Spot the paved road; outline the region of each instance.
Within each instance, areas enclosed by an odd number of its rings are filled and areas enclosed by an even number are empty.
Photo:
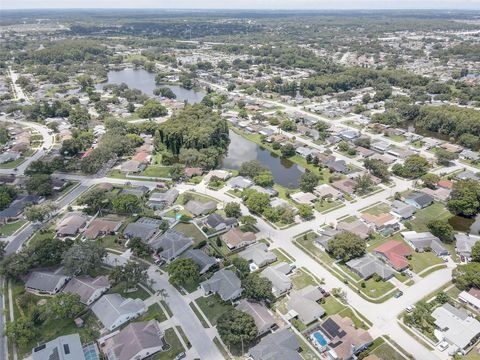
[[[9,67],[8,69],[12,84],[13,88],[14,96],[15,100],[23,100],[25,103],[30,104],[30,102],[23,90],[16,82],[18,78],[18,74],[17,74]]]

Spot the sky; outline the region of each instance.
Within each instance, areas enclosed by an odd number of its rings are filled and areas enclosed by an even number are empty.
[[[466,9],[480,9],[480,0],[333,0],[233,0],[177,0],[173,1],[159,0],[59,0],[0,0],[0,9],[58,8],[138,8],[181,9],[440,9],[451,9],[455,10]]]

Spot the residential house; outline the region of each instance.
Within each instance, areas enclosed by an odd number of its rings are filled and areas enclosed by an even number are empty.
[[[119,229],[122,224],[120,221],[96,218],[89,224],[84,232],[84,236],[89,239],[95,239],[100,236],[115,234]]]
[[[163,192],[155,192],[151,193],[147,202],[147,206],[154,209],[163,209],[169,206],[173,205],[177,198],[178,198],[179,194],[178,189],[173,188]]]
[[[269,251],[267,245],[264,243],[256,243],[258,244],[253,244],[238,254],[242,258],[255,265],[260,268],[265,266],[277,260],[277,258],[275,254]]]
[[[310,155],[314,152],[314,150],[306,146],[300,146],[295,149],[296,153],[303,157],[306,157]]]
[[[372,250],[377,254],[384,258],[396,271],[401,271],[408,268],[408,263],[407,258],[411,253],[411,248],[399,241],[391,240]]]
[[[477,174],[469,170],[465,170],[465,171],[459,173],[455,175],[455,178],[459,180],[465,180],[469,179],[478,181],[479,180],[479,176],[477,176]]]
[[[329,317],[320,325],[321,332],[325,335],[328,340],[328,352],[333,360],[347,360],[355,358],[356,355],[366,349],[373,341],[373,339],[367,331],[360,328],[355,328],[353,321],[349,318],[336,314]]]
[[[430,250],[438,256],[446,256],[449,254],[448,250],[444,247],[439,238],[435,236],[429,232],[424,232],[418,233],[414,231],[407,231],[401,233],[404,239],[414,250],[418,252],[422,252]]]
[[[303,358],[299,353],[300,349],[300,345],[296,335],[288,328],[283,328],[262,338],[258,344],[248,350],[249,356],[254,360],[272,360],[274,359],[303,360]]]
[[[389,143],[381,141],[376,141],[371,144],[371,148],[376,151],[382,153],[386,152],[389,148],[390,147]]]
[[[347,267],[351,269],[355,273],[363,279],[365,280],[371,277],[376,274],[377,275],[384,280],[388,280],[394,275],[394,271],[387,266],[380,260],[370,254],[368,254],[361,257],[357,258],[351,260],[346,263]]]
[[[75,237],[79,232],[82,227],[86,224],[87,220],[85,216],[79,212],[71,213],[66,215],[63,219],[57,226],[56,233],[58,237]]]
[[[184,206],[185,209],[195,216],[199,216],[208,214],[212,212],[217,209],[217,203],[214,201],[203,202],[195,200],[189,200]]]
[[[87,275],[72,278],[63,289],[62,292],[76,294],[80,296],[80,302],[86,305],[90,305],[107,291],[109,290],[110,284],[107,276],[100,276],[93,278]]]
[[[465,310],[456,308],[450,304],[447,303],[439,307],[438,307],[432,312],[432,316],[435,320],[435,325],[438,331],[440,331],[443,337],[442,341],[446,341],[462,353],[465,354],[471,346],[477,341],[480,336],[480,322],[468,314]]]
[[[370,157],[371,160],[377,160],[381,161],[386,164],[389,165],[393,164],[396,160],[394,157],[387,155],[383,154],[375,154]]]
[[[21,157],[21,154],[19,152],[13,151],[7,151],[0,154],[0,164],[5,164],[3,163],[11,162],[17,160]]]
[[[34,293],[54,295],[60,291],[70,279],[70,277],[64,275],[61,268],[54,271],[45,270],[39,271],[33,271],[29,274],[25,283],[25,288],[29,291]]]
[[[416,207],[417,209],[421,209],[426,207],[433,203],[434,202],[434,198],[430,195],[423,192],[414,192],[408,196],[404,201],[406,203]]]
[[[133,160],[128,160],[123,163],[120,168],[121,173],[138,173],[144,170],[145,168],[145,164],[140,162],[140,161],[135,160],[131,159]]]
[[[121,194],[130,194],[135,196],[138,198],[142,198],[146,195],[149,190],[149,188],[145,186],[131,186],[121,190]]]
[[[135,322],[130,324],[119,332],[105,340],[102,347],[102,351],[107,360],[141,360],[151,356],[158,352],[167,350],[168,346],[164,339],[164,333],[159,326],[156,320],[149,320],[151,321]]]
[[[460,159],[466,160],[470,160],[477,161],[480,159],[480,154],[471,150],[465,149],[459,155]]]
[[[223,181],[225,181],[230,178],[231,174],[231,173],[225,170],[220,170],[216,169],[218,170],[212,170],[208,173],[204,179],[204,181],[208,183],[211,177],[215,176]]]
[[[356,220],[352,222],[341,222],[337,224],[337,230],[350,232],[356,235],[357,235],[363,239],[367,239],[373,231],[371,227],[370,227],[360,220]]]
[[[412,217],[415,213],[417,209],[415,206],[407,204],[403,202],[398,200],[394,200],[391,205],[391,213],[396,216],[400,217],[402,219],[408,219]]]
[[[206,295],[213,293],[218,294],[222,300],[227,301],[232,301],[236,299],[240,296],[243,291],[241,287],[241,281],[234,272],[228,269],[221,269],[215,273],[212,277],[205,281],[200,284],[201,288],[202,288]]]
[[[254,185],[249,188],[252,190],[254,190],[260,193],[265,194],[271,197],[277,196],[278,195],[278,191],[270,187],[263,187],[256,185]]]
[[[191,249],[184,252],[180,257],[183,258],[188,258],[193,260],[197,265],[199,269],[199,272],[201,275],[208,271],[209,269],[217,264],[217,260],[215,258],[208,255],[203,251],[199,249]]]
[[[330,228],[329,228],[319,231],[319,235],[314,241],[317,245],[321,246],[324,250],[328,252],[329,250],[329,241],[335,237],[335,235],[339,234],[341,231],[334,229]]]
[[[303,324],[307,325],[321,318],[325,314],[325,310],[318,303],[323,297],[323,295],[319,288],[312,285],[308,285],[302,289],[291,291],[287,304],[288,312],[290,316],[298,318]]]
[[[282,262],[275,265],[268,267],[261,272],[260,276],[266,278],[272,282],[272,291],[275,296],[278,297],[282,295],[292,288],[292,283],[290,279],[287,275],[292,271],[291,265],[285,262]]]
[[[315,187],[313,193],[319,198],[324,199],[328,199],[337,200],[343,198],[343,194],[332,186],[328,184],[322,184]]]
[[[356,149],[357,153],[363,158],[367,158],[375,154],[375,153],[373,150],[369,149],[359,146],[357,146]]]
[[[24,208],[31,204],[37,204],[40,200],[39,196],[31,195],[22,195],[24,196],[19,196],[6,208],[0,212],[0,223],[4,224],[10,221],[19,219],[23,212]]]
[[[202,168],[194,167],[188,167],[184,169],[184,171],[185,177],[190,178],[194,177],[195,176],[200,176],[203,174],[203,170]]]
[[[400,225],[398,219],[389,213],[385,213],[377,215],[373,215],[369,213],[364,213],[360,215],[364,222],[373,227],[378,231],[382,231],[386,229],[391,229],[392,231],[400,229]]]
[[[356,188],[357,182],[353,179],[348,178],[346,179],[342,179],[335,181],[330,185],[336,189],[337,189],[346,194],[352,195],[355,191],[355,186]]]
[[[459,294],[458,299],[460,301],[466,304],[467,304],[478,312],[480,309],[480,289],[473,287],[467,292],[468,291],[463,291]]]
[[[123,298],[121,295],[115,293],[113,294],[106,294],[101,297],[92,305],[91,309],[95,315],[107,330],[111,331],[128,321],[136,318],[147,311],[147,307],[144,302],[140,299]]]
[[[435,189],[431,189],[426,187],[419,191],[430,196],[434,198],[434,200],[445,203],[447,201],[450,196],[451,190],[439,187]]]
[[[343,160],[331,160],[326,163],[326,165],[329,169],[332,172],[337,173],[346,174],[350,171],[349,170],[345,161]]]
[[[123,232],[124,237],[131,239],[137,237],[141,239],[142,241],[147,242],[156,234],[159,229],[159,225],[155,223],[146,223],[138,221],[134,223],[129,223],[125,228]]]
[[[206,219],[204,223],[205,225],[206,226],[216,231],[217,232],[226,231],[237,225],[238,223],[237,219],[233,218],[224,218],[219,214],[215,213],[211,213]]]
[[[244,232],[238,228],[233,228],[221,236],[221,238],[225,243],[230,250],[237,249],[244,247],[255,242],[256,240],[256,235],[252,232]]]
[[[455,233],[456,245],[456,251],[462,261],[467,261],[465,262],[471,261],[471,251],[473,246],[480,240],[480,236],[470,234],[460,233]]]
[[[303,204],[310,204],[314,202],[317,198],[314,194],[300,191],[300,192],[295,193],[290,196],[292,200],[293,200],[298,203]]]
[[[158,253],[159,256],[166,261],[169,262],[173,260],[180,255],[190,247],[195,241],[190,237],[188,237],[184,234],[173,229],[169,229],[162,234],[152,239],[148,242],[151,248]]]
[[[343,130],[345,131],[341,131],[339,134],[342,138],[348,141],[352,141],[359,137],[360,136],[360,132],[357,130]]]
[[[270,311],[263,304],[245,299],[241,299],[236,307],[236,308],[241,311],[248,314],[253,318],[256,325],[258,331],[258,335],[262,335],[268,332],[277,325],[274,317]]]
[[[32,349],[32,360],[88,360],[83,350],[79,333],[66,335],[60,336],[46,343],[41,344]]]
[[[235,189],[245,189],[251,187],[254,183],[251,179],[241,176],[237,176],[233,178],[232,178],[228,181],[228,185],[231,187]]]

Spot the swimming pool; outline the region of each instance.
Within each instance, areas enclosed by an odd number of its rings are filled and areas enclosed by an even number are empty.
[[[316,342],[317,347],[322,348],[326,346],[328,342],[321,332],[317,331],[313,333],[312,332],[311,337],[314,342]]]

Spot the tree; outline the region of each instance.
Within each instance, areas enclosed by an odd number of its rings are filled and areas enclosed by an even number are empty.
[[[390,173],[388,169],[388,165],[382,161],[381,160],[373,159],[365,159],[364,164],[365,168],[371,172],[371,174],[379,178],[383,181],[388,181],[390,177]]]
[[[239,175],[247,177],[254,178],[264,172],[265,172],[266,169],[261,165],[259,161],[255,160],[251,160],[242,163],[239,170]]]
[[[151,250],[150,246],[146,243],[140,238],[138,237],[134,237],[128,241],[128,247],[136,257],[146,257],[150,255]]]
[[[431,305],[423,301],[419,301],[416,305],[412,312],[409,314],[405,315],[404,320],[408,326],[412,326],[422,331],[427,333],[432,334],[435,328],[435,320],[431,314]]]
[[[298,210],[298,215],[303,219],[311,219],[313,216],[313,212],[312,207],[306,204],[300,204],[297,206]]]
[[[169,282],[174,285],[179,286],[183,286],[190,283],[197,284],[199,280],[199,273],[198,266],[192,259],[188,258],[177,258],[172,262],[168,265],[167,269],[169,276]]]
[[[141,210],[141,203],[140,199],[136,196],[132,194],[121,194],[117,196],[112,200],[112,205],[113,209],[116,213],[123,214],[128,214],[135,213]]]
[[[317,186],[320,179],[317,175],[307,170],[301,175],[299,185],[301,190],[305,192],[313,192],[314,188]]]
[[[421,178],[422,181],[425,186],[431,189],[435,189],[437,184],[440,179],[440,176],[436,174],[432,173],[428,173],[424,175]]]
[[[37,205],[32,205],[25,208],[24,213],[25,217],[30,221],[43,221],[49,217],[58,207],[57,204],[52,201],[46,201],[42,203]]]
[[[480,262],[480,241],[478,241],[472,246],[471,251],[471,257],[472,261],[476,262]]]
[[[159,87],[161,88],[156,88],[154,91],[154,95],[161,96],[170,99],[175,99],[176,97],[176,95],[170,88],[166,87]]]
[[[480,288],[480,262],[469,262],[471,263],[459,265],[453,270],[452,275],[452,280],[455,285],[461,290],[468,290],[472,287]]]
[[[48,311],[52,314],[54,318],[61,319],[68,319],[72,318],[82,311],[84,306],[80,303],[80,295],[72,293],[60,293],[48,300]]]
[[[435,154],[437,161],[438,164],[442,166],[449,166],[450,162],[458,158],[458,154],[450,152],[442,148],[436,148],[435,150]]]
[[[114,267],[110,273],[109,277],[115,285],[119,284],[123,284],[122,288],[123,288],[124,293],[132,287],[130,286],[140,283],[144,283],[148,280],[148,276],[147,271],[148,267],[146,264],[133,261],[128,261],[125,265]]]
[[[80,205],[86,206],[85,210],[90,216],[104,209],[108,209],[111,205],[111,202],[107,195],[107,192],[103,189],[95,188],[80,197],[78,201]]]
[[[287,158],[295,155],[295,149],[293,145],[289,143],[288,143],[284,145],[280,149],[282,157]]]
[[[253,226],[257,224],[257,222],[256,218],[250,215],[240,216],[240,222],[245,225]]]
[[[264,210],[264,209],[268,207],[270,203],[270,196],[267,194],[256,192],[258,191],[250,190],[252,191],[248,191],[245,202],[246,206],[252,211],[256,213],[262,214]]]
[[[8,256],[5,256],[0,264],[0,270],[1,274],[8,278],[13,279],[17,279],[24,275],[28,273],[34,262],[30,255],[26,252],[21,252],[19,253],[15,253]]]
[[[448,293],[443,292],[439,292],[436,296],[435,301],[440,304],[444,304],[448,302],[449,302],[450,298],[447,294]]]
[[[272,302],[275,298],[272,292],[272,285],[271,281],[256,274],[249,274],[242,282],[242,287],[244,290],[244,296],[250,299],[259,301],[263,301]]]
[[[372,190],[374,184],[370,176],[371,175],[366,174],[365,175],[361,175],[356,178],[355,191],[357,194],[362,195],[366,194]]]
[[[235,257],[232,261],[233,266],[236,268],[237,274],[238,274],[240,278],[246,278],[250,273],[250,269],[249,262],[243,258],[239,257]]]
[[[240,217],[242,213],[241,212],[240,204],[234,202],[230,202],[225,205],[224,210],[227,217],[239,218]]]
[[[141,118],[151,118],[163,116],[167,115],[168,112],[166,108],[159,102],[153,99],[149,99],[151,100],[146,101],[144,105],[140,108],[137,111],[138,116]]]
[[[170,171],[170,175],[173,181],[178,181],[182,179],[185,175],[185,168],[180,164],[175,164],[171,167]]]
[[[24,316],[22,316],[13,321],[7,323],[6,328],[5,335],[19,346],[24,347],[28,345],[31,341],[37,338],[38,331],[31,320]]]
[[[369,137],[360,137],[354,140],[354,144],[357,146],[363,147],[369,149],[371,145],[371,141]]]
[[[231,309],[220,316],[217,322],[217,330],[223,342],[229,346],[236,346],[240,345],[247,347],[257,337],[258,331],[252,316],[234,308]]]
[[[460,180],[455,182],[447,204],[449,211],[457,215],[468,217],[472,217],[479,213],[480,209],[480,182],[472,179],[468,179],[464,180]]]
[[[458,139],[458,143],[461,145],[473,150],[477,150],[480,145],[480,137],[472,134],[467,133],[463,133]]]
[[[31,162],[25,171],[26,176],[27,175],[40,174],[49,174],[53,173],[54,169],[52,167],[50,162],[40,160],[36,160]]]
[[[100,268],[102,265],[102,260],[107,254],[106,250],[101,246],[95,242],[86,241],[75,244],[63,254],[63,264],[65,269],[65,273],[72,276],[75,276],[87,274],[96,269]]]
[[[274,185],[274,182],[272,174],[270,171],[265,171],[260,174],[254,177],[254,181],[256,185],[264,187],[270,187]]]
[[[445,242],[450,243],[454,241],[454,230],[452,226],[445,220],[433,220],[429,222],[428,222],[427,226],[431,233],[436,236],[442,241]]]
[[[337,259],[341,259],[344,263],[354,258],[360,257],[365,254],[366,250],[366,241],[359,237],[359,236],[349,232],[344,231],[334,236],[334,238],[328,241],[328,246],[329,250],[333,255]]]
[[[28,177],[26,183],[26,188],[29,194],[33,194],[41,196],[47,196],[53,194],[53,189],[52,180],[49,174],[35,174]]]
[[[411,179],[415,179],[420,177],[427,173],[430,166],[429,162],[426,159],[419,155],[410,155],[405,161],[403,165],[399,164],[395,164],[392,168],[393,173],[398,176]]]

